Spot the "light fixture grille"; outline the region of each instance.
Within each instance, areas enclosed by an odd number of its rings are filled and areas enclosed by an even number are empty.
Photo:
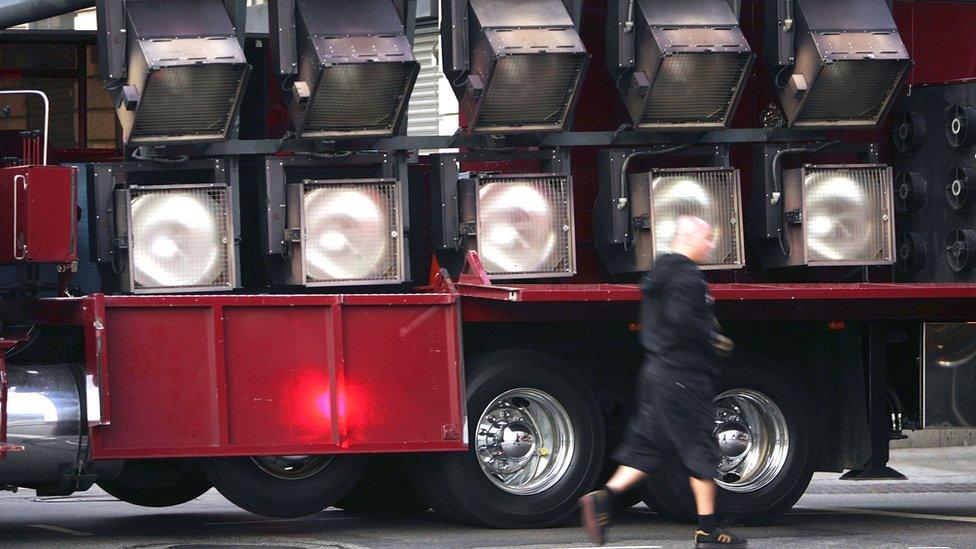
[[[678,217],[687,215],[700,218],[708,222],[713,228],[716,245],[715,252],[702,266],[712,268],[738,268],[744,265],[740,181],[738,170],[664,170],[652,172],[651,187],[651,211],[650,218],[655,256],[669,253]]]
[[[796,125],[812,125],[849,123],[874,124],[884,112],[900,82],[907,65],[905,60],[865,60],[861,61],[835,61],[826,65],[812,86],[797,116]]]
[[[479,179],[477,217],[478,251],[487,273],[496,278],[521,278],[575,275],[575,244],[570,179],[559,176],[537,177],[512,176]]]
[[[214,140],[226,138],[231,119],[236,112],[243,81],[247,72],[247,65],[226,64],[214,64],[166,67],[152,71],[146,83],[143,95],[140,99],[132,131],[129,139],[130,143],[149,142],[173,140]]]
[[[125,236],[128,240],[131,287],[135,292],[230,290],[236,285],[234,270],[234,249],[229,188],[208,186],[177,186],[141,187],[130,189]]]
[[[890,169],[885,167],[843,168],[809,167],[804,170],[803,191],[803,227],[806,240],[807,264],[891,264],[894,260],[892,209],[892,182]]]
[[[302,207],[302,249],[306,284],[310,285],[395,283],[403,281],[403,242],[399,183],[394,180],[377,181],[306,181],[303,186]]]
[[[309,137],[339,135],[392,135],[395,130],[408,93],[412,87],[417,63],[383,62],[379,63],[358,63],[327,66],[323,68],[319,82],[307,111],[302,134]]]
[[[475,129],[479,131],[510,128],[529,130],[558,130],[564,126],[575,98],[586,59],[585,53],[571,54],[522,54],[505,56],[498,60],[480,105]]]
[[[744,82],[744,73],[751,59],[751,53],[680,53],[665,57],[659,68],[645,104],[645,109],[639,126],[645,128],[683,126],[724,126]]]

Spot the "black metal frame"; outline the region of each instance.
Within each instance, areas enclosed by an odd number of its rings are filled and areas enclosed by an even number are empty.
[[[866,341],[867,353],[866,357],[868,414],[870,437],[870,455],[868,460],[861,468],[849,471],[842,476],[841,480],[907,480],[905,475],[888,466],[890,455],[889,442],[900,433],[892,433],[892,418],[888,408],[889,401],[888,390],[888,347],[893,335],[889,327],[883,324],[874,324],[867,327]]]
[[[759,129],[726,129],[703,133],[622,131],[588,132],[565,132],[548,134],[492,136],[458,133],[448,136],[398,136],[375,139],[358,139],[327,141],[308,139],[254,140],[233,140],[209,145],[203,153],[208,156],[241,155],[270,155],[284,152],[301,153],[323,153],[343,151],[405,151],[451,149],[468,149],[488,152],[521,148],[607,147],[648,147],[658,145],[720,145],[782,143],[812,143],[826,140],[826,132],[815,130]]]

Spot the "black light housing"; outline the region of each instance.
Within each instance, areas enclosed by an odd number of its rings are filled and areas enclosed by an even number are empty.
[[[566,277],[576,275],[575,212],[573,194],[573,179],[570,173],[568,151],[551,151],[551,158],[540,163],[541,173],[510,174],[459,172],[459,158],[455,155],[435,155],[431,185],[435,203],[432,213],[431,226],[435,250],[439,251],[441,264],[449,269],[462,267],[458,260],[471,251],[477,251],[489,278],[499,280]]]
[[[548,132],[564,130],[571,120],[589,58],[577,30],[578,2],[555,0],[443,0],[442,36],[445,46],[445,72],[459,97],[463,118],[469,131],[479,133]]]
[[[405,28],[408,15],[402,2],[387,0],[283,0],[272,6],[272,29],[277,46],[279,70],[290,84],[289,107],[294,125],[301,137],[324,139],[389,136],[396,133],[403,119],[420,67],[414,56]]]
[[[239,250],[240,237],[239,182],[236,159],[193,159],[176,166],[151,162],[103,163],[90,165],[89,190],[91,261],[110,265],[118,277],[114,282],[104,281],[111,287],[115,282],[123,293],[142,294],[232,291],[241,285]]]
[[[767,9],[767,66],[774,77],[781,101],[791,127],[816,128],[847,127],[874,127],[886,116],[912,64],[886,0],[787,0]]]
[[[112,92],[126,145],[180,144],[221,141],[227,139],[240,106],[249,70],[234,24],[221,0],[169,0],[162,2],[147,0],[103,0],[99,6],[99,41],[105,61],[101,70],[108,89]]]
[[[716,167],[657,169],[635,174],[621,174],[619,155],[627,153],[617,150],[601,151],[600,162],[601,184],[594,210],[594,242],[598,253],[609,271],[615,274],[642,272],[649,270],[658,256],[669,252],[679,216],[690,215],[706,220],[713,228],[716,244],[714,254],[701,264],[704,270],[743,269],[745,262],[740,171],[730,167]]]
[[[265,179],[263,188],[267,215],[261,218],[270,282],[277,286],[325,287],[395,285],[411,280],[409,233],[410,229],[409,200],[406,159],[404,155],[370,152],[334,158],[268,157],[265,161]]]
[[[890,265],[896,262],[894,223],[893,172],[889,166],[877,164],[851,164],[847,165],[806,165],[800,169],[784,170],[781,176],[782,186],[783,220],[782,239],[777,243],[773,240],[763,241],[757,250],[764,265],[770,267],[812,266],[855,266]]]
[[[611,0],[611,16],[608,20],[608,64],[636,128],[650,130],[704,130],[727,127],[740,99],[754,59],[750,46],[740,28],[734,6],[727,0],[685,0],[678,2],[670,0]]]

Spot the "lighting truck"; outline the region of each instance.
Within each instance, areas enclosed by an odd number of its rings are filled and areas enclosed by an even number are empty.
[[[546,527],[569,518],[579,496],[605,480],[628,412],[639,365],[639,277],[665,252],[679,215],[701,216],[715,228],[716,252],[704,265],[718,317],[735,343],[714,402],[714,434],[721,450],[719,502],[722,512],[755,522],[787,511],[804,492],[814,471],[843,473],[850,480],[903,478],[888,466],[889,442],[911,429],[976,425],[976,112],[976,2],[863,0],[176,0],[10,1],[0,7],[0,219],[0,490],[33,489],[40,496],[67,495],[97,486],[120,500],[153,508],[181,504],[213,488],[242,509],[272,517],[306,516],[332,506],[358,511],[436,511],[456,521],[498,528]],[[664,471],[638,492],[648,507],[677,520],[695,516],[686,481]]]

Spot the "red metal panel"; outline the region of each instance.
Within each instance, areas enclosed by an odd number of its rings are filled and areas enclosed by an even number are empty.
[[[812,301],[853,299],[864,300],[976,298],[976,284],[906,284],[884,283],[856,283],[852,284],[712,284],[709,289],[716,300],[755,301],[790,301],[797,300]],[[598,302],[639,301],[642,295],[636,285],[620,284],[531,284],[498,286],[461,283],[457,285],[461,296],[517,302]]]
[[[0,263],[39,262],[65,263],[77,260],[77,220],[75,188],[76,168],[48,166],[25,166],[0,170]]]
[[[185,448],[218,447],[220,442],[217,417],[218,411],[212,312],[208,307],[154,308],[108,308],[106,312],[106,326],[110,333],[108,344],[109,392],[112,404],[111,426],[96,428],[96,447],[106,453],[144,450],[164,446],[168,448]]]
[[[93,454],[98,459],[322,453],[462,450],[463,409],[457,297],[448,293],[362,296],[137,296],[106,298],[110,395],[113,407],[112,423],[94,429]]]
[[[307,443],[339,442],[333,426],[332,383],[335,371],[332,306],[314,306],[289,308],[247,307],[224,308],[225,343],[227,365],[227,394],[229,406],[229,445],[273,445],[283,440]]]
[[[410,307],[389,308],[385,307],[353,308],[346,307],[343,328],[345,371],[345,398],[339,402],[345,413],[347,434],[345,439],[350,448],[380,440],[388,440],[392,444],[413,441],[443,442],[447,439],[459,440],[463,426],[458,339],[458,328],[452,308]]]
[[[710,287],[717,302],[717,312],[725,319],[826,319],[869,320],[898,319],[964,321],[976,320],[976,285],[970,284],[715,284]],[[465,297],[463,305],[464,320],[469,322],[598,321],[636,321],[641,294],[635,285],[615,284],[538,284],[505,286],[466,284],[457,284],[458,291]]]
[[[973,29],[976,24],[976,4],[969,2],[936,1],[926,2],[895,2],[896,21],[903,38],[915,63],[911,76],[911,84],[920,85],[967,81],[976,78],[976,33]]]

